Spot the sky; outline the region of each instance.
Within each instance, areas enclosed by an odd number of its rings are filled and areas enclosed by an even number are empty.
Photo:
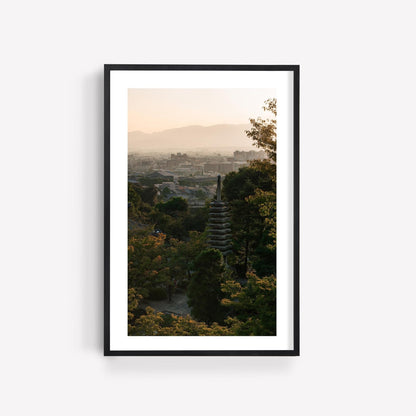
[[[265,100],[276,96],[275,89],[251,89],[128,89],[128,132],[139,130],[146,133],[151,133],[173,128],[195,125],[208,126],[218,124],[249,124],[249,118],[254,118],[265,115],[262,109]]]

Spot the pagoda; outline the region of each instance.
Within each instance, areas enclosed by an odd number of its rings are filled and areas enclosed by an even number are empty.
[[[231,231],[230,227],[228,206],[227,203],[221,200],[221,177],[219,174],[217,178],[216,200],[210,203],[208,228],[209,234],[208,239],[208,243],[211,248],[217,249],[225,256],[231,252]]]

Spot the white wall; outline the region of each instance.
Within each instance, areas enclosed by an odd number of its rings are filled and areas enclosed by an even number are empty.
[[[0,12],[1,58],[0,95],[0,186],[1,192],[0,245],[0,351],[1,413],[7,415],[115,415],[134,414],[169,415],[264,414],[299,415],[415,415],[414,393],[416,362],[415,312],[416,270],[414,259],[416,246],[415,154],[416,150],[414,20],[415,12],[412,1],[208,1],[79,1],[3,1]],[[302,236],[301,271],[302,293],[301,358],[247,358],[103,358],[102,353],[102,259],[103,63],[297,63],[301,65]]]

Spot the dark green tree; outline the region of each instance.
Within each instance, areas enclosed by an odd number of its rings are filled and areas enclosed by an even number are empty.
[[[149,186],[151,187],[142,188],[141,194],[140,194],[143,201],[151,206],[155,205],[157,201],[157,189],[153,186]]]
[[[202,251],[207,248],[206,239],[206,233],[199,233],[195,231],[190,231],[189,236],[189,241],[182,241],[174,239],[170,239],[170,245],[167,254],[169,258],[169,262],[172,276],[179,285],[183,287],[187,286],[191,279],[191,275],[193,268],[193,262]]]
[[[225,282],[225,267],[222,255],[218,250],[210,248],[201,252],[195,260],[193,266],[194,272],[192,276],[191,281],[188,287],[188,303],[191,308],[192,317],[210,324],[216,322],[221,324],[225,316],[225,308],[221,303],[222,298],[224,297],[221,288],[221,283]]]
[[[188,230],[187,230],[184,222],[189,215],[189,211],[188,202],[184,199],[179,197],[175,197],[166,202],[157,204],[153,213],[152,218],[157,228],[167,235],[168,239],[173,238],[183,240],[187,238],[188,234]]]
[[[148,223],[153,204],[148,201],[152,201],[148,196],[154,193],[150,188],[145,190],[141,185],[134,183],[128,183],[128,216],[129,220],[138,223]]]
[[[223,193],[226,200],[230,203],[231,211],[231,221],[233,236],[233,249],[236,256],[236,262],[235,266],[240,277],[245,277],[249,268],[249,258],[253,256],[257,251],[259,255],[264,252],[263,247],[268,244],[267,233],[265,236],[265,220],[260,214],[260,206],[254,198],[256,194],[259,190],[270,193],[275,191],[275,175],[273,175],[274,169],[270,170],[268,165],[257,165],[242,168],[237,172],[231,172],[224,178]],[[267,253],[270,254],[266,264],[265,259],[261,259],[262,266],[269,265],[264,271],[264,273],[274,273],[275,257],[273,253]]]
[[[175,197],[173,198],[172,198],[166,202],[157,204],[157,207],[159,211],[167,214],[173,216],[178,216],[188,211],[188,202],[184,199],[180,197]]]
[[[204,207],[191,209],[188,216],[184,217],[184,225],[187,231],[189,232],[193,231],[204,232],[208,221],[209,206]]]
[[[165,202],[157,204],[153,212],[152,218],[156,227],[166,234],[169,240],[173,238],[181,240],[188,240],[190,231],[204,232],[208,219],[208,206],[205,207],[189,209],[187,200],[179,197],[175,197]]]

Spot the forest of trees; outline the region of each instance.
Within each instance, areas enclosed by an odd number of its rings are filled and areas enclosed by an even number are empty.
[[[190,209],[186,200],[174,197],[166,202],[158,200],[156,189],[129,183],[128,195],[129,207],[128,276],[128,309],[129,335],[204,335],[276,335],[276,119],[276,99],[268,99],[263,109],[271,114],[271,118],[250,119],[251,129],[246,132],[256,146],[266,151],[269,159],[253,161],[248,166],[226,175],[223,182],[222,197],[229,204],[232,234],[232,252],[225,260],[221,252],[208,246],[206,229],[208,221],[209,200],[204,208]],[[186,294],[192,315],[180,316],[159,312],[145,305],[146,300],[172,299],[176,290]]]

